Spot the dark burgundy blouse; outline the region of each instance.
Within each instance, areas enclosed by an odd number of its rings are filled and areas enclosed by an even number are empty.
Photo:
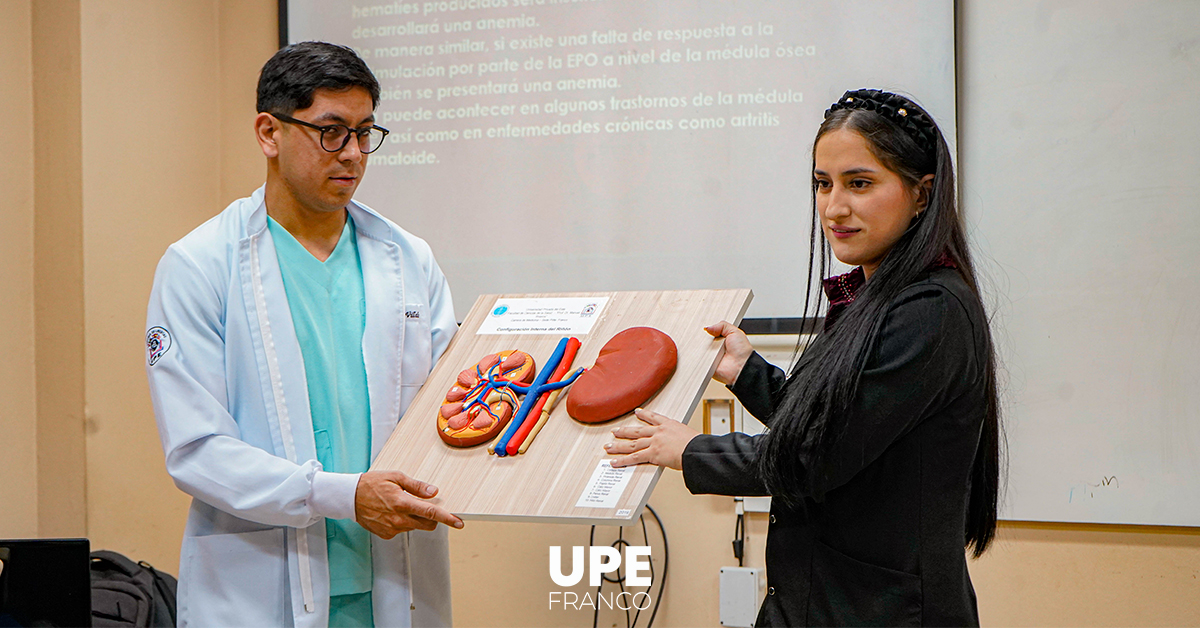
[[[830,277],[822,280],[823,289],[829,302],[823,329],[827,332],[845,310],[855,299],[866,281],[865,273],[860,265],[846,273]],[[929,270],[940,268],[947,268],[956,269],[957,265],[947,253],[942,253],[930,266]]]
[[[844,274],[830,277],[823,280],[823,288],[829,302],[824,324],[824,330],[828,331],[846,308],[854,301],[865,282],[865,274],[861,265]]]

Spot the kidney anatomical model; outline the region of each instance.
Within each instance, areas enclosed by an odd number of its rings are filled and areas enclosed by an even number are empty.
[[[673,376],[677,363],[677,349],[675,343],[667,334],[651,327],[633,327],[617,333],[601,349],[594,365],[575,382],[567,396],[566,403],[568,414],[577,420],[586,423],[596,423],[610,420],[628,414],[653,397]]]
[[[535,374],[535,362],[529,354],[516,350],[508,350],[486,356],[474,366],[462,371],[447,394],[438,414],[437,429],[442,440],[451,446],[468,447],[490,440],[506,427],[520,403],[517,392],[509,386],[515,384],[523,388],[533,381]]]

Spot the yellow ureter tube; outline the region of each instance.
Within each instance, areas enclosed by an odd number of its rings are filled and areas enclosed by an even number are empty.
[[[518,449],[518,454],[524,454],[534,439],[546,423],[560,395],[562,388],[551,392],[548,397],[537,422],[534,426],[530,433]]]

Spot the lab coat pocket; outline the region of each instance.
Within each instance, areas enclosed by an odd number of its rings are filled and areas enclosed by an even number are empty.
[[[920,626],[922,617],[920,576],[860,561],[844,554],[816,540],[813,551],[808,625],[909,626]]]
[[[318,461],[320,462],[324,471],[335,472],[337,471],[332,445],[328,430],[318,429],[314,431],[314,443]]]
[[[185,538],[184,562],[181,571],[179,597],[179,626],[284,626],[286,592],[286,528],[271,528],[257,531]]]

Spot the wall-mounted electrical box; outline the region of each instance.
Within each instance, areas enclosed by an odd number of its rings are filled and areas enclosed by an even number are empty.
[[[753,627],[762,598],[762,568],[724,567],[720,571],[720,622],[722,626],[748,628]]]

